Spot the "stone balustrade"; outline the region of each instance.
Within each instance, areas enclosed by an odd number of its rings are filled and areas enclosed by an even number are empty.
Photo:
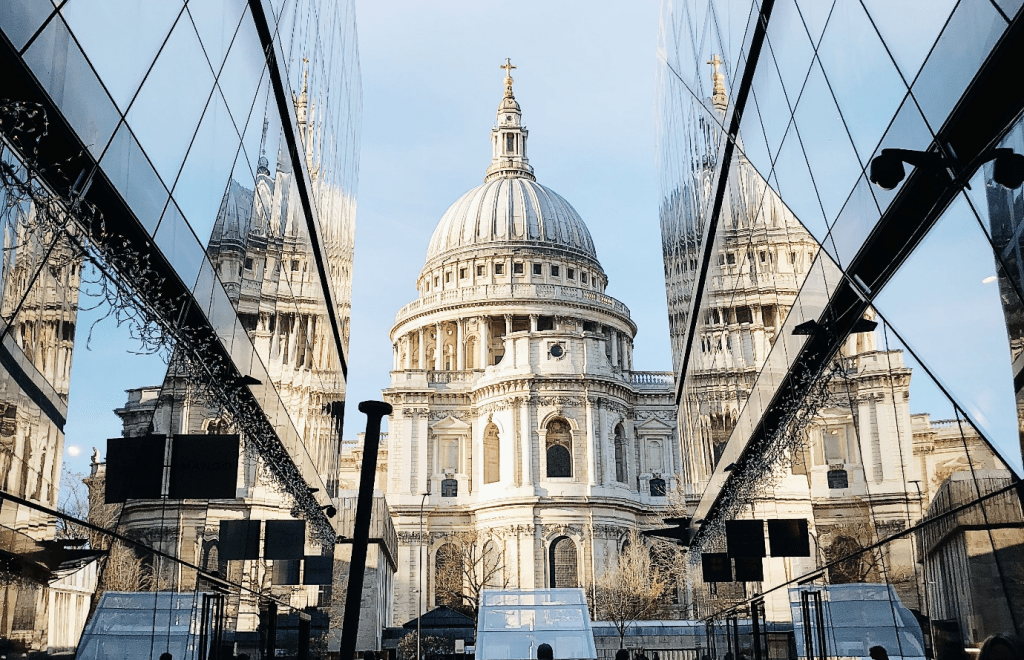
[[[629,373],[629,382],[636,387],[644,389],[674,389],[674,374],[670,372],[635,371]]]
[[[602,308],[620,315],[629,318],[629,310],[623,303],[608,295],[595,291],[578,287],[547,284],[486,284],[488,285],[465,286],[424,295],[403,307],[396,315],[396,322],[400,322],[416,313],[428,311],[433,308],[455,303],[463,303],[490,300],[510,300],[523,301],[534,300],[547,302],[562,300],[569,302],[584,302],[598,308]]]

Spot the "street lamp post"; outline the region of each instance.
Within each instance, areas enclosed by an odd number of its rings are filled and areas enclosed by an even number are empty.
[[[418,559],[419,567],[417,605],[417,660],[422,660],[421,637],[421,627],[423,587],[423,549],[424,545],[423,540],[423,517],[425,500],[429,493],[422,493],[419,522],[419,546]]]

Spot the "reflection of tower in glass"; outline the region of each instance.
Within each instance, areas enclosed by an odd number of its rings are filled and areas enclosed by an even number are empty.
[[[29,375],[54,401],[67,402],[76,322],[82,261],[74,254],[64,235],[45,229],[34,206],[12,210],[3,225],[4,247],[0,291],[0,312],[6,351],[23,353],[22,368],[37,372]],[[0,370],[0,483],[5,491],[52,506],[56,504],[63,446],[63,432],[40,411],[39,404],[31,399],[15,381],[8,369]],[[30,513],[30,525],[17,524],[20,530],[38,539],[52,538],[52,521]]]
[[[702,116],[687,137],[693,170],[666,195],[660,210],[674,367],[678,373],[687,341],[692,344],[680,421],[688,425],[690,446],[684,453],[689,484],[704,484],[714,469],[746,400],[817,253],[818,244],[744,155],[738,140],[726,195],[723,201],[703,298],[692,340],[688,337],[689,321],[687,314],[704,256],[700,251],[703,235],[702,216],[713,200],[714,154],[728,103],[717,54],[711,59],[713,88],[706,115],[717,118],[716,124]]]
[[[337,478],[332,472],[337,449],[336,432],[324,410],[330,402],[344,399],[344,380],[333,347],[333,330],[329,320],[306,222],[301,208],[284,140],[278,140],[280,148],[273,173],[262,147],[256,170],[255,190],[248,189],[235,179],[229,180],[206,250],[242,323],[246,329],[310,455],[321,474],[333,484]],[[329,264],[350,273],[351,243],[347,244],[347,258],[331,260],[331,250],[345,254],[343,242],[336,239],[335,224],[324,204],[334,193],[326,183],[318,179],[312,149],[316,139],[314,122],[307,123],[307,92],[305,84],[296,102],[298,124],[307,148],[306,162],[314,182],[314,198],[319,201],[318,213]],[[348,319],[349,291],[335,288],[336,306],[344,309]]]

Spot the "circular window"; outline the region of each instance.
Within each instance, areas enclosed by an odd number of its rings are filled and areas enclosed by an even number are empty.
[[[559,344],[555,344],[550,347],[549,352],[552,357],[556,358],[560,358],[564,355],[564,351],[563,347]]]

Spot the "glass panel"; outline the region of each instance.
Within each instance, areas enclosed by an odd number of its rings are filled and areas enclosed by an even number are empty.
[[[248,7],[247,7],[218,79],[219,84],[226,100],[228,108],[239,130],[243,131],[248,119],[261,75],[265,67],[265,58]]]
[[[831,225],[856,182],[863,168],[850,142],[846,127],[835,103],[821,68],[816,59],[811,69],[806,86],[795,111],[795,122],[827,224]]]
[[[239,137],[219,91],[212,96],[174,188],[173,195],[185,217],[196,234],[204,244],[208,241],[222,201],[234,161],[238,154]]]
[[[130,103],[183,8],[182,0],[157,0],[142,2],[135,0],[70,0],[60,9],[70,28],[117,105],[124,111]]]
[[[747,104],[753,103],[759,114],[744,116],[741,128],[741,137],[745,140],[752,139],[755,144],[759,141],[767,144],[769,158],[773,160],[777,155],[791,120],[792,112],[790,103],[787,99],[775,64],[768,51],[764,51],[752,83],[751,96]],[[761,172],[768,172],[767,164],[754,161]]]
[[[863,158],[873,151],[901,101],[907,93],[907,88],[859,2],[855,0],[838,0],[818,49],[817,54],[857,153]]]
[[[120,115],[76,44],[71,38],[63,21],[59,17],[52,20],[24,55],[26,62],[93,156],[98,159],[105,149],[120,119]]]
[[[4,4],[4,10],[0,15],[0,27],[11,42],[15,49],[20,51],[30,38],[54,10],[52,2],[42,2],[38,0],[10,0]]]
[[[818,241],[824,240],[828,231],[820,204],[801,144],[800,136],[791,124],[776,161],[772,177],[777,183],[773,186],[797,218]]]
[[[186,19],[178,22],[161,52],[127,115],[127,120],[159,174],[169,184],[176,179],[213,87],[213,78],[191,21]]]
[[[215,73],[219,73],[229,46],[237,29],[246,4],[245,0],[233,0],[223,3],[197,2],[189,4],[187,10],[195,26],[212,69]]]
[[[195,284],[201,266],[204,261],[204,252],[198,240],[191,230],[174,203],[169,203],[154,238],[158,246],[186,287],[190,291]]]
[[[772,18],[769,23],[766,44],[770,50],[762,52],[762,58],[759,63],[759,68],[769,63],[763,57],[770,52],[777,66],[791,108],[796,105],[812,62],[814,51],[806,30],[793,0],[784,0],[775,4],[772,11]]]
[[[927,60],[918,78],[913,84],[912,90],[931,128],[935,131],[945,122],[948,114],[959,99],[998,39],[1006,29],[1006,22],[989,2],[960,2]]]
[[[880,213],[870,189],[871,185],[866,177],[862,176],[839,216],[832,229],[831,235],[837,252],[837,261],[841,267],[848,267],[880,217]]]
[[[129,129],[123,122],[115,134],[110,146],[99,163],[115,187],[125,199],[131,209],[144,227],[151,233],[155,229],[168,198],[168,193]]]
[[[823,1],[813,0],[797,0],[801,18],[813,44],[817,46],[830,16],[835,0],[827,0]]]
[[[991,249],[965,199],[960,196],[876,299],[877,307],[981,430],[1015,469],[1022,469],[1013,379],[1005,335],[1005,327]]]
[[[957,0],[908,0],[900,2],[888,2],[884,0],[864,0],[864,4],[884,42],[895,61],[907,83],[913,82],[925,58],[931,49],[957,3]]]

